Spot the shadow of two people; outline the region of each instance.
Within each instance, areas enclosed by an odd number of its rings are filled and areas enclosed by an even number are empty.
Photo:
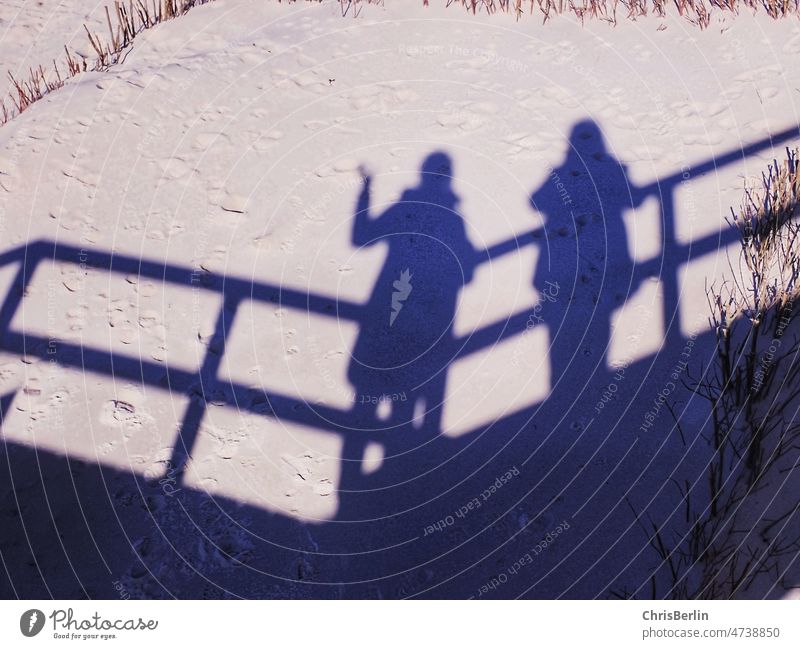
[[[347,374],[354,391],[353,426],[347,435],[342,455],[341,500],[347,517],[373,516],[380,512],[378,496],[371,507],[366,503],[370,491],[404,483],[412,472],[432,468],[430,447],[442,434],[442,412],[445,405],[448,368],[458,358],[466,342],[453,334],[460,291],[472,281],[476,269],[493,258],[491,251],[479,250],[472,245],[453,185],[453,162],[447,154],[435,151],[422,162],[419,185],[406,191],[378,217],[370,213],[371,176],[365,175],[353,222],[352,243],[357,246],[385,245],[388,252],[368,300]],[[549,334],[550,399],[556,391],[579,392],[594,373],[605,374],[612,313],[637,289],[623,213],[640,205],[646,194],[630,184],[626,167],[609,153],[600,129],[592,120],[577,123],[570,134],[566,158],[558,168],[550,169],[544,183],[530,195],[530,206],[543,218],[543,226],[527,236],[493,248],[511,251],[530,241],[538,241],[539,254],[532,282],[541,298],[527,323],[546,327]],[[379,474],[367,481],[361,465],[368,436],[372,438],[379,432],[385,453]],[[504,334],[481,343],[488,354]]]

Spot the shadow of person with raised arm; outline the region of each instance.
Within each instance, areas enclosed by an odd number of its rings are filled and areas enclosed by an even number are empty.
[[[602,133],[595,122],[586,120],[576,124],[571,131],[566,159],[557,169],[552,169],[544,183],[530,197],[531,206],[544,217],[544,230],[534,280],[540,299],[533,318],[548,327],[551,386],[555,392],[559,383],[578,396],[591,376],[606,371],[613,313],[637,289],[633,261],[630,256],[623,212],[640,206],[646,195],[630,183],[626,167],[608,152]]]
[[[409,470],[424,470],[426,453],[422,447],[440,434],[447,368],[455,354],[453,328],[460,289],[471,280],[476,254],[467,236],[464,222],[458,211],[459,197],[452,191],[452,161],[446,153],[434,152],[423,161],[419,184],[403,193],[399,201],[374,218],[370,213],[371,177],[364,172],[364,185],[357,204],[351,239],[356,246],[384,245],[388,253],[364,311],[347,376],[354,390],[353,427],[347,432],[342,461],[340,518],[367,516],[368,489],[404,481]],[[383,446],[383,465],[366,488],[362,460],[366,442],[376,441]],[[380,504],[373,498],[375,508]]]

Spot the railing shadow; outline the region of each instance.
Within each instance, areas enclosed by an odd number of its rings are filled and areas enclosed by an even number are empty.
[[[564,404],[574,404],[588,385],[605,385],[614,379],[602,358],[574,375],[575,358],[550,359],[564,379],[544,401],[503,415],[455,438],[444,437],[437,417],[424,437],[394,448],[403,460],[369,476],[358,470],[359,456],[367,442],[395,443],[369,423],[375,414],[305,402],[273,390],[260,390],[218,377],[225,346],[242,304],[249,300],[352,321],[364,332],[377,321],[376,307],[329,296],[95,249],[38,240],[0,254],[0,267],[16,267],[16,275],[0,310],[0,349],[189,396],[170,464],[180,475],[192,452],[213,392],[213,402],[339,436],[354,455],[348,470],[343,469],[339,512],[329,523],[308,524],[191,489],[183,483],[175,499],[166,499],[158,485],[135,474],[84,463],[5,440],[2,480],[3,500],[2,560],[8,576],[2,583],[3,596],[115,597],[123,590],[136,597],[437,596],[474,596],[488,576],[501,573],[518,558],[518,548],[547,534],[556,521],[560,501],[565,489],[578,489],[585,504],[610,491],[617,503],[628,485],[620,476],[640,471],[639,459],[624,452],[613,467],[575,472],[564,467],[591,467],[598,445],[611,434],[598,422],[583,422],[568,435]],[[11,325],[37,267],[48,261],[69,262],[109,273],[130,275],[217,294],[221,302],[213,334],[218,344],[209,347],[199,368],[194,370],[15,330]],[[664,345],[659,353],[631,364],[625,371],[638,396],[655,389],[685,343],[677,322],[679,265],[735,241],[734,232],[722,231],[685,245],[675,238],[674,192],[682,183],[798,136],[796,127],[639,188],[611,212],[637,205],[643,196],[659,196],[662,214],[662,254],[642,264],[628,264],[619,281],[636,286],[646,277],[658,277],[664,285]],[[595,568],[625,539],[626,515],[586,511],[592,533],[551,555],[545,569],[502,595],[603,597]],[[530,308],[460,337],[443,325],[448,341],[445,355],[437,359],[444,377],[449,364],[522,334],[530,325]],[[460,250],[457,260],[473,267],[549,238],[548,224],[481,251]],[[456,523],[454,514],[486,492],[486,476],[501,476],[512,475],[491,493],[491,506],[476,505]],[[563,169],[583,165],[590,176],[595,165],[610,161],[585,157],[576,139]],[[554,212],[553,200],[543,188],[531,197],[535,209]],[[609,307],[598,311],[600,345],[607,347]],[[617,538],[608,548],[586,548],[586,538]],[[444,379],[425,393],[429,405],[445,392]],[[621,434],[623,444],[637,445],[636,426]],[[547,580],[568,559],[570,577]],[[619,417],[637,417],[633,403],[620,405]],[[0,399],[0,415],[8,415],[12,394]],[[545,324],[552,330],[564,323],[565,312]],[[406,313],[413,322],[425,317],[408,304]],[[395,281],[394,268],[386,268],[379,281]],[[548,269],[540,266],[533,281],[541,282]],[[702,349],[712,339],[701,335],[695,348]],[[449,307],[444,309],[434,320],[445,322]],[[356,215],[368,213],[368,205],[359,204]],[[389,498],[383,491],[402,482]],[[610,186],[608,196],[618,196],[619,187]],[[443,272],[433,263],[424,272]],[[609,204],[600,191],[600,209]],[[620,215],[605,216],[606,226]],[[611,473],[621,481],[609,484]]]

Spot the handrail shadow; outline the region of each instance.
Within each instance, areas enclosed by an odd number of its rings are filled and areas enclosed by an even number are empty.
[[[370,596],[383,593],[388,581],[393,596],[420,595],[437,585],[436,595],[462,596],[476,586],[473,579],[459,573],[458,566],[498,560],[520,537],[527,537],[537,519],[520,522],[520,501],[539,511],[545,528],[550,493],[566,487],[575,476],[552,476],[552,469],[531,481],[493,495],[492,509],[505,513],[499,526],[487,510],[474,515],[469,531],[448,525],[447,533],[426,533],[432,515],[415,505],[427,490],[432,495],[424,500],[444,517],[482,490],[482,475],[502,475],[512,466],[519,469],[538,451],[540,439],[519,432],[534,430],[537,421],[560,421],[563,416],[556,401],[547,399],[484,423],[456,438],[443,437],[439,421],[426,440],[424,452],[410,456],[426,470],[393,506],[397,515],[376,521],[375,503],[343,487],[339,512],[332,520],[312,525],[189,489],[183,481],[177,509],[159,497],[158,487],[134,474],[82,463],[4,440],[6,460],[2,483],[18,517],[4,531],[1,557],[10,578],[2,584],[5,595],[75,597],[113,596],[114,582],[126,575],[126,589],[142,583],[138,596],[197,596],[207,589],[209,596]],[[363,425],[363,413],[305,402],[274,390],[261,390],[217,376],[239,307],[248,300],[354,321],[362,330],[376,318],[371,306],[335,297],[91,248],[40,239],[0,254],[0,266],[19,267],[0,310],[0,350],[47,359],[99,375],[118,377],[158,389],[191,393],[170,464],[180,475],[194,447],[210,399],[246,411],[304,425],[342,438],[345,445],[356,436],[358,449],[370,441],[385,441],[385,435]],[[214,293],[221,297],[214,335],[221,345],[208,349],[199,369],[182,368],[94,347],[59,341],[13,329],[11,325],[37,267],[48,261],[69,262],[116,274],[132,274],[159,282]],[[685,341],[674,318],[678,304],[678,266],[735,241],[735,232],[725,230],[682,245],[675,238],[674,192],[683,182],[798,136],[795,127],[640,187],[638,193],[659,197],[662,214],[662,254],[631,269],[635,283],[654,275],[664,282],[664,327],[667,347]],[[529,325],[530,308],[461,336],[453,336],[448,364],[522,334]],[[480,251],[463,250],[473,268],[536,242],[548,233],[540,227]],[[68,562],[70,573],[41,558],[55,547],[71,557],[79,547],[91,548],[111,562]],[[652,384],[652,366],[668,368],[673,361],[666,352],[632,363],[627,372],[642,381],[637,393]],[[139,493],[146,509],[119,513],[110,490]],[[356,475],[351,479],[373,493],[399,478],[395,474]],[[24,524],[37,511],[52,511],[54,517],[36,539],[29,535]],[[42,480],[21,502],[14,489],[24,471],[35,470]],[[548,453],[556,466],[567,455],[584,456],[588,451],[561,440]],[[359,540],[377,525],[382,538],[395,539],[388,547],[364,551]],[[212,585],[202,571],[216,566],[233,571]],[[190,536],[200,543],[188,561],[179,545]],[[145,529],[136,541],[128,538],[122,519]],[[597,366],[593,375],[603,381],[612,376],[608,368]],[[13,394],[0,399],[0,417],[7,414]],[[484,553],[464,549],[478,537]],[[533,492],[547,478],[548,498]],[[442,482],[443,471],[457,463],[458,471]],[[133,556],[137,567],[126,571],[119,566]],[[536,595],[552,596],[553,591],[542,587]],[[416,540],[429,536],[424,551]],[[603,489],[594,479],[585,488]],[[584,581],[581,596],[593,588]],[[68,520],[79,523],[65,533]]]

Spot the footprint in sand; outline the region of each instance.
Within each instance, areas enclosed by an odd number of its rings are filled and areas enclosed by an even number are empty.
[[[102,91],[101,104],[107,105],[129,105],[132,89],[131,85],[115,78],[103,78],[95,84],[98,90]]]
[[[192,167],[183,159],[178,157],[166,158],[158,161],[158,165],[161,170],[161,178],[169,180],[178,180],[188,175],[192,171]]]
[[[300,455],[294,456],[285,453],[281,457],[282,462],[286,464],[290,470],[290,473],[296,481],[303,482],[308,482],[313,477],[322,461],[322,458],[315,458],[310,452],[306,452]]]
[[[290,78],[293,83],[301,89],[319,94],[325,92],[329,84],[327,75],[319,76],[316,72],[310,71],[306,71]]]
[[[88,271],[79,268],[72,264],[61,266],[60,272],[62,285],[71,293],[81,292],[84,288],[89,275]]]
[[[230,460],[234,458],[240,448],[240,444],[248,438],[250,433],[245,429],[232,429],[216,428],[212,429],[206,428],[203,432],[215,441],[215,455],[219,458],[225,460]]]
[[[341,158],[334,163],[332,167],[334,172],[339,173],[347,173],[352,172],[358,169],[360,163],[357,159],[349,157],[345,158]]]
[[[88,304],[81,302],[76,306],[67,310],[67,320],[68,326],[71,331],[79,331],[83,329],[86,323],[89,309]]]
[[[477,130],[485,124],[486,120],[475,114],[468,111],[464,111],[456,108],[453,112],[439,115],[436,120],[440,127],[468,132]]]
[[[314,494],[324,497],[330,496],[335,491],[335,487],[331,480],[327,478],[322,478],[313,488]]]
[[[329,122],[322,120],[309,120],[304,122],[303,126],[308,130],[314,131],[318,131],[323,129],[329,126]]]
[[[631,50],[632,57],[636,62],[643,63],[649,62],[653,56],[653,51],[650,49],[638,43],[634,44]]]
[[[137,411],[137,407],[128,401],[120,399],[115,399],[105,403],[101,408],[99,415],[99,422],[105,425],[115,427],[133,428],[138,429],[144,426],[146,418],[142,413]]]
[[[782,48],[782,52],[788,54],[800,54],[800,32],[795,30],[796,33],[784,44]]]
[[[100,175],[87,169],[75,165],[71,165],[62,169],[62,173],[69,178],[73,179],[89,187],[96,187],[100,182]]]
[[[757,89],[757,94],[760,100],[767,101],[775,98],[779,94],[780,90],[779,88],[772,86],[766,86]]]

